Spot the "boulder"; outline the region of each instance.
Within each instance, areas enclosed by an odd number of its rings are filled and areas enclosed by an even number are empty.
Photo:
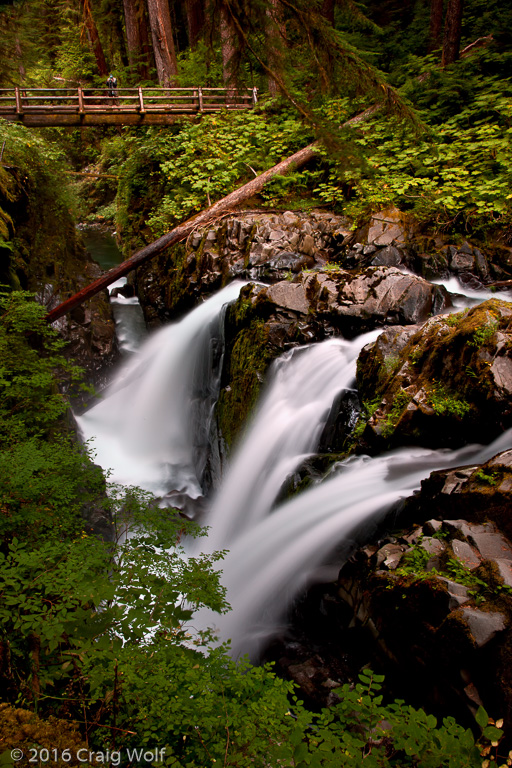
[[[396,208],[391,207],[372,216],[368,227],[367,240],[369,244],[384,246],[405,244],[411,231],[411,223],[407,216]]]
[[[511,640],[510,624],[512,601],[503,590],[507,583],[500,573],[499,564],[511,562],[512,544],[493,524],[479,524],[461,518],[454,520],[429,519],[423,526],[423,535],[417,527],[381,539],[377,547],[366,545],[356,550],[340,571],[338,582],[339,616],[343,617],[349,608],[351,617],[343,633],[366,631],[366,640],[373,642],[373,652],[392,676],[395,683],[411,702],[419,695],[422,706],[433,706],[439,711],[457,712],[462,721],[482,704],[496,717],[512,711],[512,691],[504,681],[508,675],[507,649]],[[476,570],[454,565],[461,545],[469,546],[478,562]],[[437,570],[430,570],[430,555],[437,557]],[[490,681],[503,681],[501,685],[488,685]],[[421,510],[414,509],[416,520]]]
[[[505,301],[489,300],[471,309],[454,315],[431,318],[421,326],[386,330],[376,342],[363,350],[358,361],[357,381],[363,402],[373,403],[373,412],[364,429],[361,446],[365,450],[374,451],[386,446],[417,444],[436,448],[460,446],[466,442],[488,443],[512,425],[512,332],[509,326],[512,319],[512,305]]]
[[[410,515],[432,515],[448,518],[443,525],[449,530],[455,530],[459,539],[464,540],[476,551],[476,555],[482,559],[493,559],[506,575],[509,570],[507,563],[512,562],[512,551],[508,542],[505,538],[512,539],[512,517],[509,512],[512,507],[512,449],[498,454],[482,465],[459,469],[452,469],[433,472],[421,485],[421,493],[409,501]],[[475,522],[485,524],[468,527],[468,523],[450,519],[455,514]],[[493,519],[498,525],[499,529],[486,522]]]

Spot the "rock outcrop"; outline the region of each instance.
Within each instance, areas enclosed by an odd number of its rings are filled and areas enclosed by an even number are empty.
[[[268,286],[251,284],[243,289],[239,300],[228,309],[226,317],[226,358],[223,376],[223,386],[217,409],[221,432],[230,444],[254,404],[266,369],[271,361],[289,347],[320,340],[339,334],[349,337],[386,324],[418,322],[449,305],[449,298],[445,290],[413,275],[403,273],[395,268],[378,267],[369,269],[355,276],[343,270],[317,272],[298,276],[297,282],[281,281]]]
[[[399,686],[413,701],[419,693],[424,704],[464,716],[465,707],[474,713],[481,704],[509,722],[512,715],[512,677],[509,664],[512,635],[510,629],[512,613],[512,588],[511,583],[512,543],[491,523],[476,524],[465,519],[431,519],[426,523],[357,550],[341,570],[338,583],[338,594],[344,606],[348,606],[353,615],[353,626],[364,630],[372,640],[374,652]],[[471,503],[466,503],[466,510],[472,511]]]
[[[512,319],[512,305],[503,301],[489,300],[469,310],[454,315],[432,318],[421,326],[386,330],[374,344],[364,349],[359,359],[357,380],[361,396],[371,414],[362,437],[362,447],[372,452],[388,446],[416,444],[437,448],[459,446],[467,442],[488,443],[512,424],[512,337],[510,326]]]

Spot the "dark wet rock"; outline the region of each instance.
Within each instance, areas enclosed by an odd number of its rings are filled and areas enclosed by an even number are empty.
[[[427,703],[438,710],[457,711],[462,719],[483,703],[496,717],[512,710],[512,692],[506,684],[512,601],[499,585],[507,583],[501,575],[499,567],[511,564],[510,560],[501,558],[503,553],[512,554],[512,545],[491,522],[483,525],[462,518],[445,521],[431,518],[423,525],[423,532],[435,534],[421,538],[418,526],[399,535],[398,542],[409,542],[418,554],[411,559],[411,547],[401,546],[402,554],[394,536],[380,542],[380,546],[366,545],[355,551],[339,573],[338,595],[342,605],[340,612],[349,609],[352,617],[344,632],[364,630],[373,644],[373,652],[401,690],[413,701],[418,692],[423,706]],[[474,572],[454,569],[451,564],[460,545],[472,548],[479,562]],[[437,557],[439,570],[429,572],[429,563],[418,555],[423,549]],[[392,569],[384,568],[385,557],[394,559]]]
[[[110,294],[112,298],[116,298],[119,296],[126,298],[130,298],[135,296],[135,289],[134,285],[130,283],[127,283],[124,285],[116,288],[112,290],[111,294]]]
[[[432,318],[418,329],[388,330],[372,345],[367,346],[359,356],[357,377],[360,393],[364,401],[373,402],[377,408],[367,423],[363,436],[363,449],[373,451],[389,445],[418,444],[434,447],[459,446],[466,442],[489,442],[512,424],[512,333],[509,326],[512,319],[512,304],[491,299],[465,312],[447,317]]]
[[[375,555],[375,560],[377,567],[381,568],[383,567],[389,570],[393,570],[397,568],[400,561],[404,553],[404,547],[394,543],[388,543],[378,550]]]
[[[409,501],[411,514],[424,515],[434,514],[439,517],[446,517],[444,524],[448,531],[455,530],[459,538],[466,541],[477,550],[482,558],[486,558],[491,554],[494,559],[510,561],[511,553],[504,542],[503,535],[512,540],[512,517],[510,513],[512,506],[512,449],[498,454],[483,465],[459,469],[445,470],[434,472],[421,484],[421,493]],[[472,523],[484,523],[470,528],[467,522],[469,514]],[[451,519],[455,515],[465,516],[466,521]],[[499,527],[499,531],[486,521],[494,520]]]
[[[87,381],[99,387],[104,385],[110,368],[119,358],[119,354],[112,311],[107,291],[103,291],[95,296],[85,304],[77,307],[54,324],[67,344],[63,352],[73,363],[82,367]],[[83,274],[76,276],[76,292],[101,274],[100,268],[93,261],[85,264]],[[48,308],[56,307],[64,297],[55,295]]]
[[[471,570],[473,570],[481,564],[482,560],[482,556],[477,551],[477,550],[468,543],[463,541],[453,540],[452,547],[454,557],[466,567]]]
[[[463,619],[467,624],[471,636],[478,648],[482,647],[495,637],[497,633],[505,631],[507,623],[506,618],[501,612],[484,612],[475,608],[468,607],[463,609],[461,614]]]

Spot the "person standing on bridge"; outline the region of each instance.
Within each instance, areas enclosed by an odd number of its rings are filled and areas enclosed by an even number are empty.
[[[117,100],[117,80],[111,72],[107,79],[108,96],[112,99]]]

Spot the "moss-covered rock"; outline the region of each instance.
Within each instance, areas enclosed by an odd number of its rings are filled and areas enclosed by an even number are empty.
[[[441,711],[456,712],[463,721],[482,704],[497,718],[510,711],[512,702],[508,686],[502,684],[503,659],[508,657],[512,608],[511,588],[504,582],[499,570],[500,558],[512,557],[512,545],[493,524],[475,525],[464,519],[443,521],[434,518],[424,524],[386,536],[375,545],[366,545],[355,552],[340,572],[338,583],[339,597],[342,602],[341,615],[348,605],[354,617],[346,631],[365,631],[372,640],[375,654],[403,695]],[[463,546],[473,551],[475,561],[465,565]],[[471,514],[471,503],[465,507]]]
[[[407,444],[420,444],[432,447],[459,446],[466,442],[489,442],[512,424],[512,335],[510,328],[512,317],[512,303],[490,300],[462,313],[429,319],[422,327],[385,331],[378,341],[363,350],[358,362],[357,380],[362,400],[374,407],[363,434],[362,444],[365,449],[373,451],[386,447]]]
[[[258,397],[269,364],[282,350],[270,341],[268,324],[264,321],[270,315],[270,307],[259,301],[253,286],[248,286],[242,290],[239,300],[228,307],[225,326],[226,348],[220,394],[216,410],[218,424],[221,436],[227,448],[231,448],[239,435]]]

